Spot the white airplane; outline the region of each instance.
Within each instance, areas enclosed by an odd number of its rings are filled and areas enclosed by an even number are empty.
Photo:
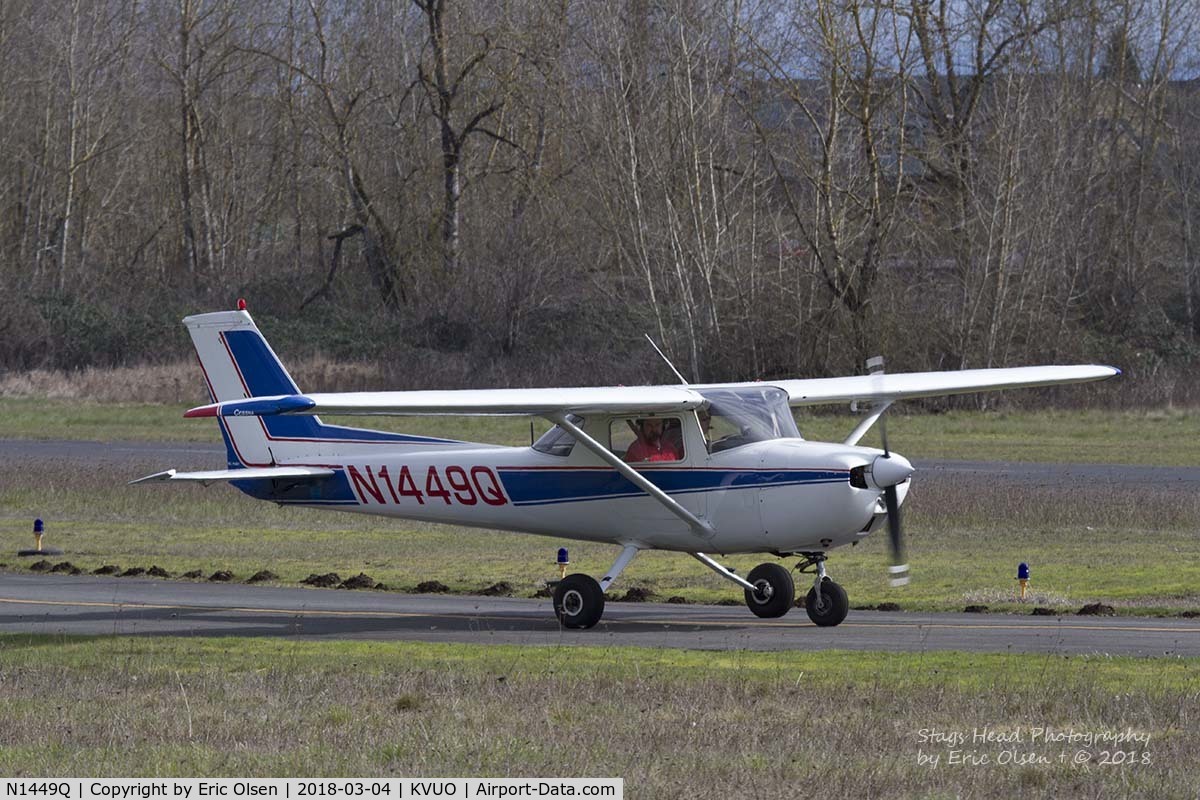
[[[302,394],[239,300],[239,309],[185,318],[214,403],[189,410],[184,416],[216,418],[227,448],[229,469],[186,473],[170,470],[133,481],[226,481],[252,497],[287,505],[329,508],[407,519],[514,531],[613,544],[622,549],[602,579],[574,573],[554,584],[553,609],[564,628],[591,628],[602,618],[605,593],[641,549],[684,552],[743,589],[748,608],[760,618],[782,617],[793,605],[795,586],[789,568],[774,562],[761,563],[744,577],[717,562],[710,554],[768,553],[778,558],[799,558],[795,570],[815,575],[805,609],[817,626],[838,625],[850,607],[845,590],[826,575],[825,562],[829,550],[859,541],[889,522],[893,584],[907,582],[899,516],[914,467],[901,455],[884,450],[856,444],[895,400],[979,391],[1096,381],[1121,374],[1109,366],[1049,366],[883,375],[881,360],[873,359],[867,376],[741,383],[657,386],[324,393]],[[529,447],[501,446],[324,424],[316,413],[347,415],[518,415],[544,418],[555,425]],[[851,402],[867,414],[841,443],[810,442],[800,437],[792,407]]]

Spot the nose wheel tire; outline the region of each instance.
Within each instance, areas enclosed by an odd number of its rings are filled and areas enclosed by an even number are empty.
[[[747,581],[756,586],[756,591],[744,590],[745,600],[748,607],[756,616],[763,618],[781,618],[793,605],[795,590],[790,571],[782,565],[771,563],[764,563],[755,567],[747,576]]]
[[[806,597],[806,610],[809,617],[817,626],[826,627],[835,626],[841,623],[847,615],[849,608],[847,592],[838,584],[828,579],[823,579],[819,599],[815,587],[810,589]]]
[[[598,582],[593,578],[584,574],[572,574],[567,576],[556,585],[553,595],[553,608],[562,627],[576,629],[589,629],[596,625],[602,616],[604,608],[604,594]]]

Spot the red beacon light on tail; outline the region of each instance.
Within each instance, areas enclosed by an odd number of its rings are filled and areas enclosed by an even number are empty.
[[[246,302],[244,298],[239,298],[237,302],[237,310],[242,311],[247,311],[247,306]]]

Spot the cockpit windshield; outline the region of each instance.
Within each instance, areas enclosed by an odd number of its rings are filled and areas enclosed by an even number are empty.
[[[718,452],[753,442],[784,438],[801,438],[789,405],[787,392],[772,386],[731,389],[700,390],[700,394],[708,401],[708,405],[697,411],[702,430],[709,444],[710,452]]]

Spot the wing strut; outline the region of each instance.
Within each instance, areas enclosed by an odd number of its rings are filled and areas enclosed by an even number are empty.
[[[869,430],[880,418],[887,409],[892,405],[892,401],[888,400],[876,404],[871,407],[868,416],[862,420],[844,441],[843,444],[848,445],[856,445]]]
[[[716,532],[709,523],[699,518],[686,509],[662,490],[569,420],[565,411],[546,415],[546,418],[568,431],[578,442],[615,468],[620,474],[659,502],[670,511],[690,526],[695,534],[703,539],[711,539]]]

